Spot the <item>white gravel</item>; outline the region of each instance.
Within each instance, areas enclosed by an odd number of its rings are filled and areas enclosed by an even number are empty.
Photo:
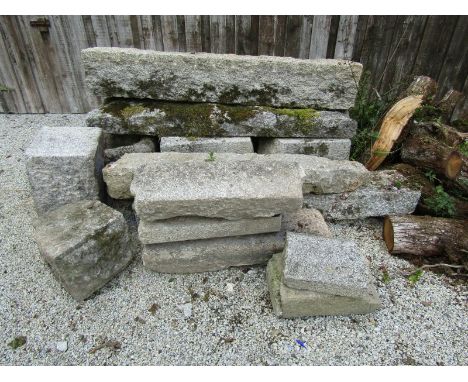
[[[24,150],[41,125],[74,126],[84,123],[84,115],[0,115],[0,186],[2,198],[0,208],[0,363],[6,365],[300,365],[389,365],[412,364],[437,365],[466,365],[468,360],[467,287],[452,286],[445,277],[426,272],[413,287],[402,273],[414,267],[403,260],[389,256],[381,239],[381,221],[373,220],[331,226],[335,236],[357,239],[369,258],[384,308],[371,315],[344,317],[322,317],[289,320],[279,319],[273,315],[265,282],[265,268],[261,267],[188,275],[172,275],[152,273],[144,269],[139,257],[121,275],[112,281],[93,298],[79,305],[62,289],[40,257],[32,236],[31,220],[34,216],[30,191],[25,172]],[[8,344],[18,336],[26,336],[26,343],[15,350]],[[384,284],[381,266],[387,266],[390,281]]]

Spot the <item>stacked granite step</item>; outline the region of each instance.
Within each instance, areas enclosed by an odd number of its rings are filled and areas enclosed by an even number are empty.
[[[356,130],[356,123],[347,115],[347,110],[353,106],[362,69],[362,64],[340,60],[304,60],[281,57],[228,55],[200,53],[195,54],[112,48],[90,48],[82,51],[82,61],[89,89],[96,95],[107,99],[102,106],[88,114],[87,125],[100,127],[108,133],[120,135],[137,135],[158,137],[161,152],[226,152],[242,154],[256,152],[264,154],[308,154],[339,160],[349,159],[351,140]]]
[[[301,168],[295,163],[271,162],[266,165],[250,161],[206,161],[177,162],[158,161],[144,166],[132,179],[130,190],[134,197],[134,208],[139,220],[138,230],[140,241],[144,244],[143,253],[143,260],[146,267],[154,271],[183,273],[215,270],[231,266],[252,264],[264,262],[271,253],[266,247],[270,242],[259,249],[253,242],[265,239],[265,234],[281,231],[281,214],[295,212],[302,207],[302,187]]]
[[[364,255],[360,253],[358,245],[352,241],[295,233],[287,233],[286,245],[282,253],[275,254],[269,262],[267,268],[267,281],[274,312],[278,316],[287,318],[322,315],[363,314],[372,312],[379,308],[381,304],[378,294],[373,282],[368,263]]]

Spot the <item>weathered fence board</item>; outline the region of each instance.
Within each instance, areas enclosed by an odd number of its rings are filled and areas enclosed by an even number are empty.
[[[80,60],[80,49],[97,46],[131,47],[167,51],[203,52],[285,56],[305,58],[344,58],[362,62],[366,70],[371,72],[371,82],[376,91],[381,94],[406,82],[415,74],[430,75],[439,82],[438,98],[451,88],[466,92],[468,65],[468,16],[291,16],[232,16],[220,15],[108,16],[0,16],[0,112],[35,113],[86,112],[97,105],[98,100],[86,91]],[[467,101],[456,109],[459,115],[466,115]]]

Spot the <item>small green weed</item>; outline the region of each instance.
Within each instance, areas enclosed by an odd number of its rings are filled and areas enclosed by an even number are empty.
[[[13,91],[13,89],[6,86],[0,83],[0,92],[8,92]]]
[[[423,121],[426,122],[433,122],[442,123],[443,121],[443,115],[442,111],[438,108],[432,105],[428,104],[424,104],[417,109],[413,115],[414,120],[421,122]]]
[[[460,144],[458,150],[459,148],[460,153],[465,156],[468,156],[468,141],[464,141],[464,142]]]
[[[452,217],[455,213],[455,208],[453,200],[450,195],[446,193],[441,185],[439,185],[434,188],[436,193],[432,196],[423,200],[426,204],[433,212],[436,216],[445,217]]]
[[[402,182],[397,180],[396,181],[395,180],[393,184],[397,189],[401,189],[402,185]]]
[[[25,345],[27,341],[27,338],[24,336],[20,336],[16,337],[10,342],[8,344],[11,348],[16,349]]]
[[[214,152],[209,152],[208,154],[208,158],[204,160],[207,161],[215,161],[216,157],[215,159],[215,155]]]
[[[424,272],[423,270],[419,269],[408,276],[408,280],[411,285],[414,286],[420,279]]]
[[[437,179],[436,174],[431,170],[429,170],[424,173],[424,174],[428,180],[432,183],[434,183]]]

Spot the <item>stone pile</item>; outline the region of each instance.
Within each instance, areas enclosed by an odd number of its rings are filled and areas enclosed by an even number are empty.
[[[332,237],[322,213],[329,219],[350,219],[412,212],[420,195],[394,173],[370,174],[361,163],[349,161],[350,140],[356,132],[356,124],[346,112],[353,105],[362,68],[360,64],[337,60],[303,60],[275,57],[172,53],[112,48],[93,48],[81,51],[87,85],[94,94],[105,99],[101,107],[89,113],[86,127],[42,129],[27,151],[27,170],[38,215],[35,237],[42,255],[66,290],[78,301],[87,298],[123,269],[132,259],[133,249],[124,215],[108,206],[132,205],[132,218],[137,220],[144,267],[155,272],[184,273],[212,271],[234,266],[269,263],[267,271],[274,312],[283,318],[310,315],[363,313],[374,311],[380,305],[367,264],[354,243]]]
[[[347,115],[347,110],[353,106],[362,69],[361,64],[339,60],[303,60],[280,57],[174,53],[114,48],[90,48],[82,51],[82,60],[88,86],[95,95],[110,99],[99,108],[90,113],[87,119],[88,126],[97,126],[112,134],[135,134],[159,137],[161,151],[254,153],[253,138],[258,146],[258,153],[270,153],[309,154],[342,160],[349,159],[351,142],[356,130],[356,123]]]

